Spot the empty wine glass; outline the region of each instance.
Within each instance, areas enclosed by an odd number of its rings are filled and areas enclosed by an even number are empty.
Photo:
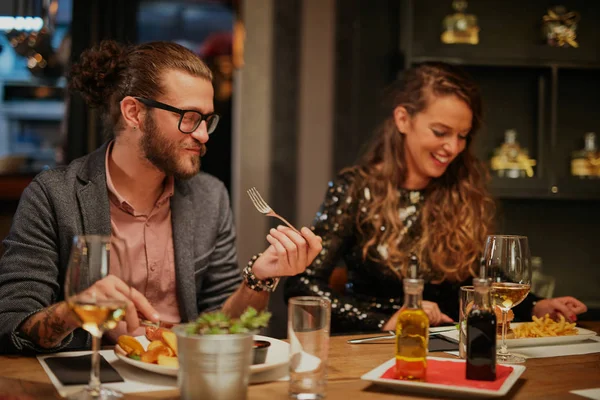
[[[491,235],[487,237],[484,253],[484,261],[486,276],[492,280],[492,297],[495,305],[499,307],[502,313],[502,337],[501,347],[497,354],[497,362],[512,363],[521,363],[525,361],[525,357],[509,353],[506,345],[507,315],[509,310],[523,301],[526,297],[530,290],[532,272],[531,271],[531,260],[527,237],[511,235]]]
[[[115,328],[120,320],[124,319],[130,287],[129,282],[128,269],[125,264],[113,262],[115,267],[111,269],[111,256],[116,259],[116,254],[111,254],[111,249],[118,245],[120,255],[124,257],[125,246],[122,240],[110,236],[90,235],[74,237],[65,283],[65,298],[70,308],[81,323],[83,328],[93,336],[91,372],[89,383],[85,389],[70,397],[76,399],[115,399],[123,397],[120,392],[103,387],[100,383],[100,358],[99,349],[102,336],[105,331]]]

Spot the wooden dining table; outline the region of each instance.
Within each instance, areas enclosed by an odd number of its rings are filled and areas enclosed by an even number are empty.
[[[392,358],[394,349],[393,341],[387,341],[358,344],[347,344],[348,340],[357,336],[331,336],[330,343],[327,395],[327,399],[354,400],[414,399],[441,398],[438,396],[420,395],[391,390],[360,379],[362,375]],[[503,399],[527,400],[536,399],[585,399],[569,392],[573,390],[600,387],[600,353],[581,355],[528,359],[525,364],[526,369],[510,391]],[[13,356],[0,356],[0,400],[17,399],[61,399],[48,377],[35,357]],[[275,400],[288,398],[288,382],[278,381],[266,383],[249,385],[248,400],[263,399]],[[169,391],[127,394],[124,399],[179,399],[178,390]],[[600,321],[589,322],[578,322],[578,326],[600,333]],[[430,353],[431,356],[446,357],[454,357],[445,353]]]

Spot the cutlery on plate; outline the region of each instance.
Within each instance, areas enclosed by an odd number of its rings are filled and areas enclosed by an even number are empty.
[[[361,338],[348,340],[347,343],[354,344],[366,343],[369,342],[383,340],[395,339],[396,335],[393,331],[389,331],[389,335],[383,335],[371,337]],[[430,332],[429,337],[438,336],[439,334],[456,330],[456,327],[446,329],[442,330],[437,330],[433,332]]]

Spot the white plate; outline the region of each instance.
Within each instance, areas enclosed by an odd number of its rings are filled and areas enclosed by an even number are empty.
[[[513,370],[498,390],[482,389],[449,385],[391,379],[384,379],[380,378],[388,369],[395,365],[395,358],[386,362],[367,373],[362,376],[361,379],[391,388],[397,390],[418,393],[425,393],[430,396],[434,395],[439,396],[472,397],[482,398],[483,397],[500,397],[506,395],[511,388],[526,368],[521,365],[511,365]],[[428,360],[448,361],[453,362],[464,363],[466,360],[432,357],[428,357]]]
[[[263,340],[271,342],[271,346],[269,346],[265,363],[250,366],[251,375],[280,367],[288,363],[289,353],[289,344],[280,340],[260,335],[255,335],[253,340]],[[178,372],[178,368],[158,365],[135,360],[125,356],[115,349],[115,353],[118,358],[126,363],[141,369],[165,375],[177,376]],[[136,338],[142,345],[146,349],[150,342],[145,336],[137,336]]]
[[[597,335],[596,332],[582,328],[574,328],[578,331],[576,335],[542,337],[536,338],[528,338],[506,339],[507,348],[520,347],[529,347],[547,345],[551,345],[571,343],[583,341]],[[440,333],[440,336],[444,336],[458,342],[459,338],[459,331],[457,329],[449,332]],[[524,323],[511,323],[511,328],[518,326]],[[497,340],[498,346],[500,343],[500,334]]]
[[[253,365],[250,368],[252,374],[274,369],[284,365],[287,365],[289,360],[289,343],[277,339],[259,335],[255,335],[253,340],[263,340],[271,342],[271,346],[269,346],[265,363]]]

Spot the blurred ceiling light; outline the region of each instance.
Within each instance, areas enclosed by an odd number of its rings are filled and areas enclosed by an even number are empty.
[[[39,17],[26,17],[0,16],[0,31],[8,32],[13,30],[18,31],[39,31],[43,27],[44,23],[43,19]]]

